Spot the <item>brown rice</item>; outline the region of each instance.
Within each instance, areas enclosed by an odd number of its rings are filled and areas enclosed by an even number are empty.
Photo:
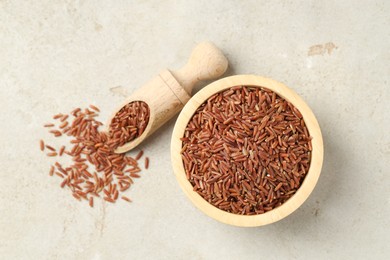
[[[142,177],[138,174],[141,170],[138,165],[137,160],[124,154],[115,154],[114,149],[130,139],[119,137],[114,133],[117,125],[127,128],[137,127],[136,135],[132,135],[132,139],[138,137],[144,130],[149,117],[149,110],[144,102],[138,102],[120,111],[113,121],[113,125],[110,126],[111,133],[102,132],[98,128],[103,124],[95,119],[100,109],[93,105],[89,107],[93,110],[76,108],[70,114],[74,118],[68,122],[69,114],[57,114],[52,118],[59,121],[58,129],[48,130],[57,137],[64,135],[71,137],[70,143],[72,146],[67,152],[63,144],[57,153],[55,148],[46,144],[40,139],[40,149],[42,152],[46,148],[51,151],[46,155],[51,157],[60,156],[64,154],[69,155],[72,159],[73,163],[66,167],[57,162],[50,168],[49,176],[56,175],[62,179],[60,186],[62,188],[69,188],[74,198],[78,200],[87,200],[90,206],[94,207],[94,201],[93,196],[98,196],[102,191],[104,194],[104,200],[113,204],[118,199],[119,195],[129,189],[134,182],[132,178],[137,178]],[[54,124],[49,123],[44,125],[46,127],[54,127]],[[130,202],[132,200],[122,195],[121,198]],[[137,113],[141,113],[133,119],[127,117],[133,116]],[[138,159],[143,155],[143,150],[137,155]],[[125,120],[125,123],[121,123],[119,119]],[[95,167],[92,170],[91,165]]]
[[[135,101],[129,103],[119,110],[111,121],[109,131],[109,140],[108,144],[111,149],[115,149],[133,140],[139,136],[143,133],[149,121],[149,113],[150,115],[149,106],[145,102],[139,101]]]
[[[236,86],[216,94],[211,97],[199,107],[187,125],[182,141],[182,149],[181,154],[187,178],[192,185],[194,190],[207,201],[219,209],[236,214],[249,215],[262,214],[281,205],[294,195],[302,183],[309,169],[311,154],[311,138],[301,114],[293,105],[273,92],[265,88],[241,86]]]

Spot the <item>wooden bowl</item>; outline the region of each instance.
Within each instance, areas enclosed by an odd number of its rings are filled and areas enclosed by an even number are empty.
[[[319,125],[313,113],[307,104],[292,90],[283,84],[271,79],[253,75],[238,75],[221,79],[210,84],[194,95],[184,107],[178,118],[173,131],[171,143],[171,158],[175,174],[180,186],[191,201],[202,211],[209,216],[221,222],[232,225],[246,227],[261,226],[275,222],[284,218],[296,210],[308,197],[313,190],[316,184],[320,174],[323,161],[323,141]],[[193,191],[193,187],[186,177],[183,163],[180,152],[182,148],[182,142],[180,139],[184,134],[186,126],[199,106],[205,102],[210,97],[215,94],[231,87],[240,85],[258,87],[263,87],[273,91],[294,105],[301,113],[312,138],[312,150],[310,168],[302,184],[293,196],[280,206],[272,210],[262,214],[254,215],[240,215],[227,212],[216,207],[204,200],[197,192]]]

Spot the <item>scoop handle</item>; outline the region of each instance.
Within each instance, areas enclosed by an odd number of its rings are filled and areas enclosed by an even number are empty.
[[[220,49],[216,47],[213,43],[209,42],[202,42],[196,46],[193,50],[189,59],[186,65],[180,69],[175,71],[171,71],[172,74],[178,82],[186,91],[190,96],[194,86],[200,81],[209,80],[215,79],[221,76],[226,70],[228,66],[228,61]]]

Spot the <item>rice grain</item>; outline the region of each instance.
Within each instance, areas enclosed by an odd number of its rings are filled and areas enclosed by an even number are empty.
[[[145,169],[148,169],[149,167],[149,157],[145,157]]]
[[[40,140],[40,150],[43,151],[44,151],[45,145],[43,140]]]

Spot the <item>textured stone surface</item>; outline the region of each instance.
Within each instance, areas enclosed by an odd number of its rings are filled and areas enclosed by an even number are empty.
[[[390,187],[390,108],[389,1],[249,1],[179,1],[14,1],[0,0],[0,166],[0,256],[4,259],[295,259],[389,259]],[[38,151],[38,140],[47,136],[41,126],[56,112],[66,112],[77,106],[98,105],[102,111],[100,119],[105,121],[126,93],[130,93],[164,68],[178,68],[183,65],[194,45],[203,40],[211,40],[225,52],[230,62],[229,74],[258,74],[279,80],[297,91],[313,109],[322,128],[325,144],[325,159],[322,175],[316,188],[305,204],[289,217],[277,223],[259,228],[236,228],[219,223],[202,214],[188,201],[175,180],[170,162],[169,145],[174,119],[140,147],[151,157],[151,166],[130,190],[129,195],[135,201],[131,205],[121,202],[111,206],[97,201],[94,209],[74,200],[69,193],[59,188],[59,178],[48,178],[49,160]],[[55,145],[54,138],[44,138]]]

